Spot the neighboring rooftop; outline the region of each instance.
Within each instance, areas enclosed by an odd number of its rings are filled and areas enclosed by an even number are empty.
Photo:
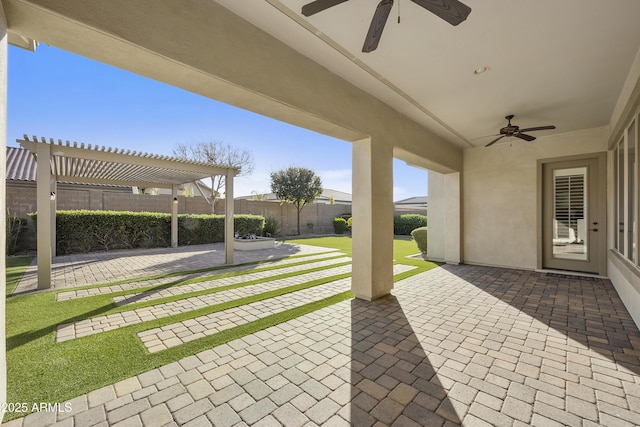
[[[412,197],[400,200],[395,202],[396,205],[404,205],[423,206],[427,206],[427,204],[428,196],[415,196],[417,197]]]
[[[6,160],[6,176],[7,180],[18,181],[29,181],[36,182],[36,161],[33,155],[26,149],[15,147],[7,147]]]

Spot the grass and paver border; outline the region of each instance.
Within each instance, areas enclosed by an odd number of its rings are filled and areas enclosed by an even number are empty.
[[[7,327],[8,397],[9,401],[40,402],[60,402],[181,359],[207,349],[242,337],[353,297],[350,291],[281,312],[196,340],[152,354],[148,353],[137,336],[139,332],[284,294],[345,278],[351,274],[337,275],[236,300],[213,306],[60,343],[55,343],[56,328],[61,324],[158,304],[231,288],[219,288],[163,298],[147,302],[119,306],[113,302],[113,297],[223,277],[238,276],[257,271],[274,271],[274,276],[269,279],[290,277],[316,270],[320,271],[328,267],[307,270],[281,275],[277,275],[278,266],[270,266],[268,261],[255,262],[256,268],[239,272],[225,272],[225,266],[177,272],[76,288],[87,289],[175,277],[170,283],[56,302],[57,295],[70,289],[48,291],[7,297]],[[420,267],[396,276],[397,280],[433,268],[435,264],[404,258],[415,251],[415,243],[407,239],[396,239],[395,244],[396,262]],[[288,242],[320,246],[336,250],[335,258],[351,255],[350,237],[344,236],[296,240]],[[15,287],[30,261],[25,259],[17,263],[16,270],[7,270],[12,276],[11,287]],[[188,275],[217,271],[205,278],[179,279]],[[309,264],[304,255],[291,257],[300,261],[286,266]],[[241,283],[232,287],[248,286],[268,280],[262,279]],[[7,414],[5,420],[11,419],[26,414]]]

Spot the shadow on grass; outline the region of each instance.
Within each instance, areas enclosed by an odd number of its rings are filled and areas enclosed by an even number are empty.
[[[54,333],[59,325],[67,323],[73,323],[97,316],[101,315],[118,307],[115,303],[110,303],[81,314],[76,315],[42,328],[31,331],[19,333],[14,335],[8,336],[6,341],[7,351],[17,348],[23,345],[39,339],[49,334]]]

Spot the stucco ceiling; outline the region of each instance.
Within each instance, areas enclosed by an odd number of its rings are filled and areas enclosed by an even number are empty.
[[[437,133],[447,140],[465,148],[484,145],[506,124],[505,115],[515,114],[513,122],[522,128],[554,124],[557,130],[536,132],[537,137],[608,125],[617,99],[640,47],[640,3],[636,0],[533,0],[463,0],[472,10],[468,19],[455,28],[409,0],[396,0],[377,50],[367,54],[360,51],[378,0],[351,0],[307,18],[301,15],[301,7],[312,0],[215,0],[220,4]],[[479,75],[473,73],[480,67],[489,67],[489,71]]]

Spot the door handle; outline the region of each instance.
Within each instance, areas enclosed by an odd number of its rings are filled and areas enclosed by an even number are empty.
[[[596,228],[592,229],[590,231],[596,232],[599,230]]]

